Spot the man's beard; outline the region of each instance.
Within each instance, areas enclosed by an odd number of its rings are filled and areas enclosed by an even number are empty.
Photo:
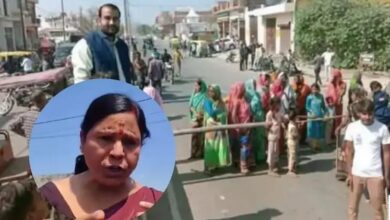
[[[119,28],[116,26],[106,26],[102,28],[102,31],[107,35],[111,37],[115,37],[119,31]]]

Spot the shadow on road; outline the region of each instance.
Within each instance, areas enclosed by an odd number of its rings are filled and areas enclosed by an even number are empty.
[[[272,220],[273,217],[276,217],[282,215],[282,212],[276,209],[271,208],[267,208],[256,213],[248,214],[241,215],[233,217],[220,219],[209,219],[212,220]]]
[[[179,96],[175,95],[175,93],[179,93],[175,91],[171,91],[168,93],[163,93],[163,100],[164,104],[174,103],[189,102],[190,97],[189,95]]]
[[[186,115],[178,115],[176,116],[168,116],[168,120],[171,121],[179,120],[186,117]]]
[[[5,172],[0,173],[0,178],[16,175],[24,172],[27,171],[27,170],[29,166],[29,160],[28,156],[23,156],[25,157],[20,157],[16,158],[10,162],[10,163],[4,171]]]
[[[184,185],[188,185],[206,182],[225,180],[232,179],[249,177],[267,175],[267,171],[259,172],[255,171],[247,175],[241,174],[235,169],[230,167],[222,170],[216,171],[213,176],[209,176],[203,173],[203,171],[195,170],[191,170],[194,172],[188,173],[179,174],[181,179],[182,180]],[[221,175],[225,175],[226,176],[221,176]]]
[[[326,172],[330,171],[335,168],[335,160],[333,159],[320,159],[318,160],[314,160],[304,164],[300,164],[299,167],[299,171],[297,171],[301,174],[313,173],[318,172]]]

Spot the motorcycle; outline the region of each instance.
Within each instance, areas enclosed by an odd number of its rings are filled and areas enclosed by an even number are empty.
[[[165,79],[166,81],[170,81],[173,86],[174,83],[174,69],[172,63],[168,62],[165,62]],[[170,76],[170,80],[169,78]]]
[[[52,84],[48,83],[46,84],[38,86],[40,87],[35,87],[34,89],[27,87],[12,88],[10,89],[5,90],[6,94],[0,105],[0,116],[4,116],[10,113],[15,105],[23,107],[30,107],[31,103],[31,97],[32,93],[38,89],[42,91],[45,95],[45,99],[48,100],[52,98],[49,87]]]
[[[230,52],[227,58],[226,57],[226,62],[227,62],[230,63],[228,62],[234,63],[235,62],[236,54],[232,51],[230,51]]]

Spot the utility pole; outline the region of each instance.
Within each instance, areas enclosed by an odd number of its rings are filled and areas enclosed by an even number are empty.
[[[61,0],[61,12],[63,27],[63,35],[64,41],[66,41],[66,37],[65,22],[65,17],[64,6],[64,2],[65,1]]]
[[[26,35],[25,21],[24,16],[24,12],[22,0],[19,0],[20,8],[21,23],[22,29],[23,44],[24,50],[27,50]]]
[[[124,12],[125,28],[125,33],[124,33],[127,38],[130,39],[131,37],[131,31],[132,33],[131,29],[130,18],[130,13],[129,11],[130,9],[128,0],[124,0],[123,5],[124,3]]]

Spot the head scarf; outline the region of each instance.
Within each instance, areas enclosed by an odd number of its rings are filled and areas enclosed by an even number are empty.
[[[338,69],[334,69],[332,72],[332,78],[331,83],[329,83],[326,93],[326,95],[325,99],[329,99],[334,103],[336,103],[339,99],[340,95],[341,96],[339,87],[341,82],[342,83],[343,83],[342,78],[342,74],[340,70]],[[336,79],[339,79],[339,83],[336,82]]]
[[[342,74],[340,70],[338,69],[333,69],[332,74],[332,78],[331,82],[334,83],[335,83],[336,79],[340,79],[338,80],[342,81]]]
[[[202,80],[200,80],[200,88],[198,92],[194,91],[190,98],[189,104],[191,109],[192,108],[196,110],[194,111],[201,111],[204,104],[204,102],[207,97],[207,87],[206,83]],[[190,115],[192,119],[193,117],[193,113],[191,111]]]
[[[260,95],[256,92],[255,87],[255,80],[251,79],[245,82],[246,98],[248,102],[249,103],[250,103],[251,112],[255,115],[259,113],[263,113],[261,99]]]
[[[362,78],[362,73],[360,72],[356,72],[355,75],[354,73],[350,82],[350,86],[349,89],[352,90],[357,88],[362,87],[361,76]]]
[[[224,105],[224,101],[223,103],[222,96],[220,86],[215,84],[213,84],[208,87],[214,92],[215,96],[215,100],[212,100],[211,97],[207,98],[204,103],[204,109],[210,117],[216,117],[217,115],[218,114],[225,110]]]
[[[245,100],[245,84],[242,82],[238,82],[234,84],[233,84],[230,91],[228,106],[228,110],[231,118],[233,118],[233,117],[237,119],[239,123],[245,123],[250,121],[251,115],[250,107],[249,103]],[[238,110],[237,115],[233,115],[233,113],[234,109]]]
[[[284,92],[283,83],[281,79],[278,79],[272,84],[271,89],[272,94],[274,97],[278,97],[281,98],[282,97]]]

